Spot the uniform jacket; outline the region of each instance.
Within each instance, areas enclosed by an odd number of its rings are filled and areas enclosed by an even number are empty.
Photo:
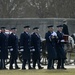
[[[37,33],[33,33],[31,36],[31,44],[34,49],[33,56],[34,59],[40,59],[40,55],[41,43],[40,35]]]
[[[22,55],[23,59],[30,59],[30,52],[31,40],[31,36],[28,34],[30,33],[24,32],[20,35],[20,49],[23,49]]]
[[[62,33],[58,31],[57,30],[58,41],[56,45],[57,55],[58,59],[62,58],[66,59],[66,55],[64,49],[64,43],[61,42],[62,39],[63,41],[63,33]]]
[[[3,59],[7,59],[8,57],[8,37],[6,33],[2,33],[1,31],[0,36],[0,58]]]
[[[65,35],[69,35],[68,26],[64,24],[63,25],[63,30],[62,31]]]
[[[8,42],[11,54],[12,57],[17,59],[18,53],[18,38],[16,34],[11,33],[9,36]],[[11,49],[12,49],[12,50],[11,51]]]
[[[48,54],[48,58],[51,59],[56,59],[57,55],[55,48],[55,43],[56,43],[54,38],[53,40],[51,35],[52,33],[48,31],[45,35],[46,42]]]

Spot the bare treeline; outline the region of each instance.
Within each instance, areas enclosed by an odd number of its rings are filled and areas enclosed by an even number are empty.
[[[75,0],[0,0],[0,18],[75,18]]]

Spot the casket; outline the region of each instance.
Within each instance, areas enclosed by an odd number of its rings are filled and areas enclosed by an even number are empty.
[[[63,38],[65,42],[68,42],[68,35],[64,35]]]

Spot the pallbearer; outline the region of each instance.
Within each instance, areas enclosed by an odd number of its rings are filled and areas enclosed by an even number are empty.
[[[41,69],[43,69],[43,67],[41,67],[40,62],[40,58],[41,46],[41,38],[39,32],[39,27],[34,27],[33,30],[33,32],[31,36],[31,44],[34,50],[32,55],[33,61],[33,67],[35,70],[36,62],[38,64],[38,68]]]
[[[58,60],[57,69],[66,69],[64,66],[65,61],[66,57],[66,54],[64,50],[64,42],[65,42],[63,37],[64,35],[62,32],[63,26],[62,25],[58,25],[57,27],[57,31],[58,41],[56,46],[57,52],[57,56]]]
[[[24,31],[25,32],[21,33],[20,38],[20,49],[23,49],[22,56],[23,61],[22,64],[22,68],[23,70],[27,68],[24,67],[26,66],[26,62],[28,62],[28,68],[31,69],[32,69],[30,65],[30,60],[31,56],[30,53],[31,41],[31,37],[29,33],[30,27],[31,26],[24,26]]]
[[[8,37],[6,33],[5,32],[6,27],[1,27],[0,40],[0,69],[6,69],[5,65],[5,61],[8,57],[8,48],[7,50],[8,44]]]
[[[11,32],[12,32],[9,36],[8,42],[10,54],[10,65],[9,69],[13,69],[13,63],[15,63],[15,69],[19,69],[18,65],[17,64],[18,51],[18,38],[16,34],[17,29],[14,27],[12,29],[11,27]]]
[[[54,29],[53,25],[49,25],[51,26],[48,26],[48,31],[45,35],[46,42],[48,55],[48,65],[47,69],[54,69],[54,60],[55,60],[57,56],[55,48],[56,43],[57,35],[54,31]]]
[[[63,27],[62,31],[65,35],[69,35],[68,25],[67,24],[67,20],[65,20],[67,19],[63,20]]]

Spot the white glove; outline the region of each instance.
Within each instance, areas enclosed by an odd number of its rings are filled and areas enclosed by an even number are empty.
[[[10,51],[13,51],[13,48],[11,48]]]
[[[19,50],[22,52],[25,50],[23,49]]]
[[[35,49],[32,49],[32,51],[35,51]]]
[[[61,42],[65,42],[65,40],[61,40]]]
[[[54,36],[57,36],[56,32],[54,32],[50,35]]]

